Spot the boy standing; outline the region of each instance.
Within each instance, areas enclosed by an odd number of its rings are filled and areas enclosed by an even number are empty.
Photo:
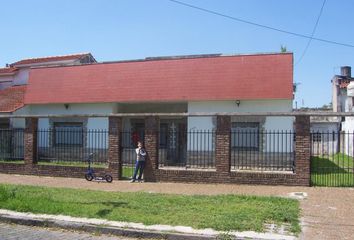
[[[145,148],[144,150],[143,145],[141,141],[138,141],[137,145],[139,146],[135,149],[137,156],[134,173],[132,178],[130,182],[135,182],[136,180],[136,176],[139,170],[139,175],[137,180],[140,182],[142,177],[145,165],[145,161],[146,157],[147,154]]]

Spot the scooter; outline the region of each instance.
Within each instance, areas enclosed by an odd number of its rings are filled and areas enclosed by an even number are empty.
[[[88,169],[85,175],[85,179],[88,181],[93,181],[91,180],[100,181],[106,181],[110,183],[113,181],[113,177],[109,174],[104,174],[104,176],[96,176],[96,175],[93,168],[91,166],[91,161],[92,163],[94,153],[90,153],[87,159],[88,163]]]

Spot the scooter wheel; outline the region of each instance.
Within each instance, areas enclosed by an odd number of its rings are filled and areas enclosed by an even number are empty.
[[[88,181],[92,181],[93,180],[93,176],[90,174],[85,174],[85,179]]]
[[[114,180],[113,179],[111,175],[107,174],[106,176],[105,174],[105,180],[110,183]]]

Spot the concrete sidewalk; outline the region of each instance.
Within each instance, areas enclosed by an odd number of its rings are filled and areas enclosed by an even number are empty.
[[[31,185],[41,186],[74,188],[85,189],[109,191],[134,192],[139,191],[158,193],[211,195],[220,194],[238,194],[288,197],[290,193],[299,192],[303,192],[307,193],[307,197],[301,201],[303,232],[299,239],[352,239],[354,232],[354,188],[332,188],[298,187],[274,186],[263,186],[220,184],[193,184],[171,183],[130,183],[126,181],[114,181],[112,184],[100,182],[88,182],[83,179],[60,178],[14,175],[0,174],[0,183]]]

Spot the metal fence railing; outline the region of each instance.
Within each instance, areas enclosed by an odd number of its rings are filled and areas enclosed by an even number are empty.
[[[10,161],[11,160],[22,160],[24,157],[24,129],[0,129],[0,160]]]
[[[312,185],[323,186],[347,186],[354,187],[354,132],[338,132],[311,132],[311,181]]]
[[[214,130],[195,130],[193,131],[162,131],[159,133],[160,137],[159,156],[159,167],[180,167],[187,168],[204,169],[215,168],[215,139],[216,135]]]
[[[92,164],[106,164],[108,159],[108,130],[93,130],[91,129],[87,130],[74,128],[58,129],[52,128],[54,129],[39,129],[37,133],[37,158],[39,162],[49,162],[56,163],[60,162],[69,163],[86,163],[89,153],[94,153]]]
[[[267,171],[294,171],[295,163],[295,155],[294,151],[295,147],[295,133],[291,131],[265,131],[240,130],[236,131],[231,131],[231,170],[244,170]]]

